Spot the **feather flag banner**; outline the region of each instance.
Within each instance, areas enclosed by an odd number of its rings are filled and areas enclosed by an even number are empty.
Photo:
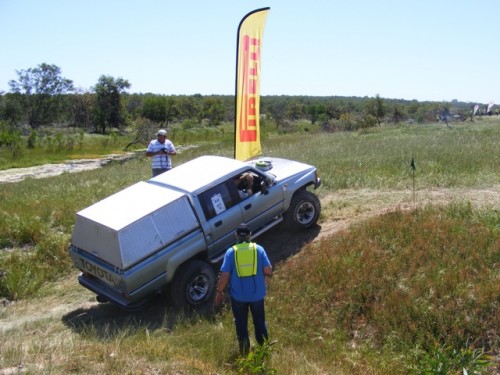
[[[261,154],[260,133],[260,72],[262,39],[265,21],[270,8],[262,8],[248,13],[242,20],[238,28],[236,82],[235,105],[236,103],[235,122],[235,159],[242,160],[246,160],[254,156]]]
[[[493,101],[492,103],[491,101],[488,105],[487,109],[487,113],[490,113],[492,108],[494,105]]]

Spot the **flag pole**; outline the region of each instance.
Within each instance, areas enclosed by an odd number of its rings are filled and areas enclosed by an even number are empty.
[[[415,205],[415,173],[416,167],[413,155],[411,161],[410,165],[412,172],[412,196],[414,207]]]

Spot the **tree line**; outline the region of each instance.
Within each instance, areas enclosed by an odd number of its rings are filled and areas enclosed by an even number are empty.
[[[122,130],[130,123],[138,119],[143,119],[167,126],[173,123],[179,123],[183,126],[216,126],[224,122],[233,122],[235,114],[234,95],[169,95],[127,93],[131,85],[126,79],[103,75],[89,91],[76,90],[71,79],[63,78],[59,66],[42,63],[34,68],[17,71],[17,80],[9,80],[9,93],[0,92],[0,125],[2,129],[15,130],[25,128],[35,130],[41,127],[68,126],[79,128],[87,132],[106,134],[113,129]],[[383,123],[417,123],[434,122],[444,117],[448,119],[471,120],[475,103],[457,102],[420,102],[416,100],[383,99],[378,94],[374,97],[357,97],[271,96],[261,96],[261,115],[273,123],[276,128],[285,128],[295,122],[305,120],[326,130],[353,130],[365,127],[379,126]],[[486,106],[482,106],[478,114],[486,114]]]

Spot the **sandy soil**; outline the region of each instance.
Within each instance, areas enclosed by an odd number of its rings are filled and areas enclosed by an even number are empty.
[[[14,168],[6,170],[0,170],[0,183],[5,183],[18,182],[28,178],[42,178],[59,175],[65,173],[74,173],[89,170],[96,169],[115,161],[123,161],[134,157],[135,153],[129,153],[125,154],[117,154],[107,155],[106,157],[97,159],[88,159],[70,160],[63,163],[55,164],[48,164],[25,168]]]

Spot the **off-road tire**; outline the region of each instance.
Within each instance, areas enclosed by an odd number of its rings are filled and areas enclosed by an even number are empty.
[[[171,303],[178,309],[188,311],[195,311],[206,308],[206,305],[212,303],[215,289],[216,277],[213,267],[209,264],[200,260],[193,260],[186,263],[176,271],[176,275],[171,285],[170,294]]]
[[[287,230],[292,231],[298,231],[307,229],[316,224],[319,218],[321,207],[319,199],[316,195],[304,189],[303,189],[296,192],[292,198],[290,206],[284,215],[284,224]]]

